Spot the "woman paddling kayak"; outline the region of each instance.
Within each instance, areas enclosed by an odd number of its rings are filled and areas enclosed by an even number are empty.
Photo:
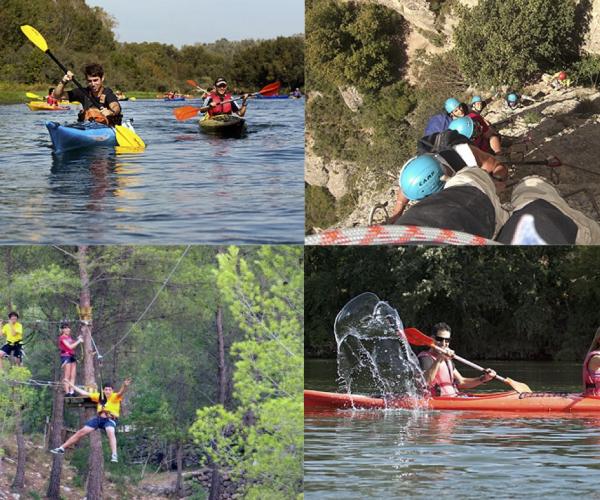
[[[583,374],[584,394],[588,396],[600,396],[600,326],[596,332],[590,347],[586,355],[583,365]]]

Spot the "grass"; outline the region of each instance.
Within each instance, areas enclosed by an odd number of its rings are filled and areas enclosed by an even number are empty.
[[[49,84],[40,88],[39,84],[35,85],[17,84],[6,82],[0,82],[0,104],[11,104],[26,103],[32,100],[26,96],[26,92],[32,92],[42,97],[46,96],[49,88],[54,85]],[[134,97],[137,99],[155,99],[157,95],[162,93],[151,91],[129,91],[125,94],[129,97]]]
[[[532,112],[528,112],[524,113],[523,118],[526,124],[536,124],[540,122],[543,116],[542,117],[541,113],[534,111],[530,111]]]

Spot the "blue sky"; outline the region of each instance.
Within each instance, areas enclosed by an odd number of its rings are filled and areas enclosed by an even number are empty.
[[[221,38],[236,40],[251,38],[262,39],[295,34],[304,32],[304,0],[181,0],[177,1],[151,0],[85,0],[88,5],[101,7],[115,18],[118,23],[116,30],[118,40],[122,42],[133,42],[152,41],[172,44],[178,47],[188,44],[212,42]],[[221,11],[225,14],[216,14],[211,11]]]

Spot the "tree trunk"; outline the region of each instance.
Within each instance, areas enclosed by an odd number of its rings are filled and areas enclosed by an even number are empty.
[[[92,345],[91,326],[91,299],[89,285],[89,278],[87,266],[87,246],[79,246],[77,255],[78,259],[81,283],[80,302],[79,306],[82,319],[90,320],[82,323],[81,333],[84,339],[84,382],[86,386],[94,386],[96,382],[94,363],[94,350]],[[90,452],[88,464],[89,468],[86,487],[86,499],[91,500],[100,500],[102,496],[103,474],[103,460],[101,436],[100,432],[95,431],[90,434]],[[85,410],[86,418],[93,418],[96,412],[92,407]]]
[[[225,356],[225,345],[223,333],[222,314],[222,307],[219,305],[216,312],[216,324],[218,348],[218,402],[224,406],[227,398],[227,370]]]
[[[212,466],[212,473],[210,489],[209,500],[220,500],[221,486],[220,476],[218,466],[215,462]]]
[[[177,442],[176,455],[177,475],[175,495],[179,498],[184,498],[183,477],[182,475],[183,471],[183,444],[182,440]]]
[[[52,416],[50,427],[49,448],[52,449],[58,447],[62,444],[62,429],[64,425],[64,393],[62,385],[58,384],[54,389]],[[61,498],[60,493],[60,489],[63,455],[56,454],[51,456],[53,457],[49,483],[46,495],[47,499],[58,500]],[[61,378],[59,371],[59,381]]]
[[[23,431],[22,412],[21,404],[20,401],[17,405],[15,417],[15,429],[17,445],[17,465],[14,479],[11,487],[13,491],[19,492],[24,488],[24,483],[26,460],[26,449]]]

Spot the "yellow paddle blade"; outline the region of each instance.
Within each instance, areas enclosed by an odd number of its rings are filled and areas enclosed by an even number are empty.
[[[520,393],[529,393],[533,392],[527,384],[515,381],[507,377],[505,379],[507,384],[513,388],[516,391]]]
[[[130,99],[131,101],[135,101],[138,99],[135,97],[131,97]]]
[[[34,99],[43,100],[43,97],[40,96],[32,92],[26,92],[26,96],[29,98]]]
[[[139,150],[145,149],[145,144],[141,138],[132,130],[126,127],[119,125],[115,126],[116,136],[118,146]]]
[[[22,25],[20,28],[27,38],[42,51],[45,52],[49,49],[46,41],[44,38],[36,29],[29,25]]]

